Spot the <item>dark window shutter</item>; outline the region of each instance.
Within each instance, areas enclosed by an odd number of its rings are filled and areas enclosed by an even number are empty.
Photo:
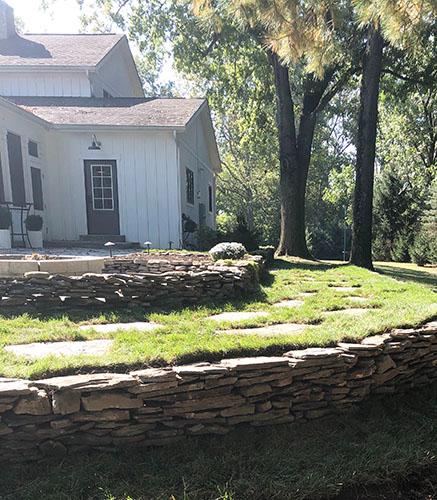
[[[187,168],[186,169],[186,201],[191,204],[194,205],[194,173],[191,169]]]
[[[0,156],[0,203],[4,203],[6,201],[5,198],[4,184],[3,177],[3,170],[1,158]]]
[[[213,190],[211,185],[209,185],[208,188],[208,204],[209,212],[213,212]]]
[[[7,143],[12,192],[12,201],[14,205],[21,206],[26,203],[25,188],[21,142],[21,137],[9,132],[7,134]]]
[[[42,181],[41,171],[39,168],[31,167],[31,178],[32,182],[33,198],[34,208],[37,210],[44,210],[43,198]]]

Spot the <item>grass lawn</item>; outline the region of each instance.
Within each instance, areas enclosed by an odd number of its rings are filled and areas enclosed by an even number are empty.
[[[280,353],[289,348],[319,345],[331,345],[341,340],[355,340],[396,327],[416,325],[437,316],[437,296],[434,290],[437,286],[437,274],[432,270],[383,264],[376,268],[381,272],[375,273],[347,265],[277,260],[257,295],[245,300],[215,304],[211,303],[179,309],[163,308],[109,311],[73,311],[39,315],[35,313],[3,315],[0,321],[0,376],[37,378],[53,374],[81,372],[99,367],[121,370],[134,366],[148,364],[157,365],[198,360],[212,360],[245,354]],[[5,345],[49,341],[79,340],[111,337],[115,341],[109,353],[100,357],[86,355],[66,357],[50,356],[33,361],[23,357],[18,357],[4,350]],[[219,329],[257,326],[277,323],[298,323],[307,325],[305,331],[285,336],[268,337],[220,334]],[[108,334],[79,330],[80,324],[153,320],[163,327],[148,333],[133,330]],[[226,322],[217,323],[208,319],[211,314],[236,310],[241,311],[266,311],[268,316],[234,323]],[[364,315],[354,316],[339,313],[327,316],[324,312],[349,308],[368,308]],[[272,305],[284,299],[297,299],[305,301],[302,306],[293,308],[279,308]],[[335,287],[351,287],[351,290],[339,290]],[[362,297],[364,301],[358,302],[351,297]]]
[[[61,463],[47,463],[41,462],[17,466],[3,466],[0,476],[0,499],[5,500],[209,500],[296,500],[326,498],[351,499],[431,499],[437,496],[437,386],[431,387],[405,395],[376,398],[363,404],[353,413],[319,420],[300,425],[295,424],[257,429],[241,428],[225,436],[192,438],[174,445],[152,450],[131,449],[114,454],[92,453],[68,457]]]

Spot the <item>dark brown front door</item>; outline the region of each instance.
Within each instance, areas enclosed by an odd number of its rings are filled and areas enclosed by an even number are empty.
[[[84,160],[87,214],[88,224],[88,234],[103,235],[120,235],[119,216],[118,187],[117,180],[117,166],[115,160]]]

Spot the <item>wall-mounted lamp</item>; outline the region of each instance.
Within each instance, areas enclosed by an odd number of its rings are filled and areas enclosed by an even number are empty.
[[[101,142],[97,140],[97,138],[95,134],[93,134],[92,137],[92,142],[90,146],[89,145],[88,150],[101,150]]]

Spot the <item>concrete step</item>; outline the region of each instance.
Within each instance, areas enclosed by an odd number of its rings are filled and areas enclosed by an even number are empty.
[[[126,242],[126,237],[123,235],[96,235],[92,234],[94,235],[80,235],[79,237],[80,241],[93,242],[100,242],[104,244],[105,243],[109,241],[116,243],[122,242]]]

